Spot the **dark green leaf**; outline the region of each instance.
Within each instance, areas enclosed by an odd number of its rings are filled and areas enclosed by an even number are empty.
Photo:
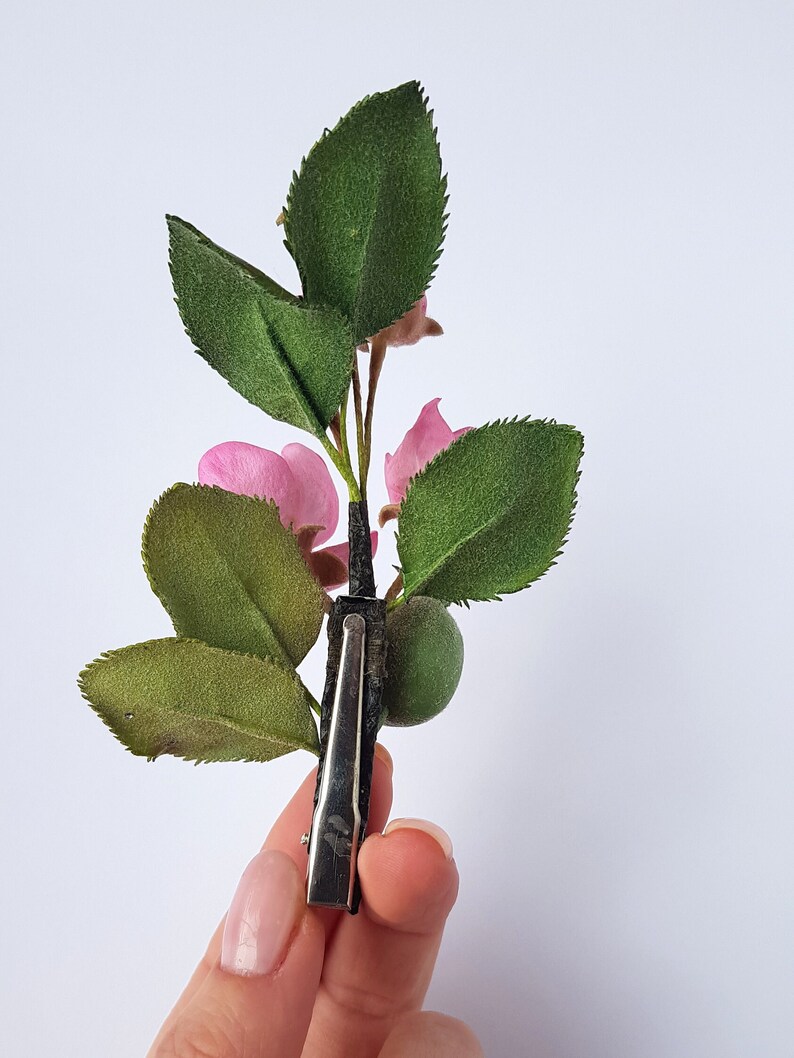
[[[583,439],[576,429],[550,421],[500,421],[469,432],[440,454],[412,481],[400,511],[398,549],[401,558],[406,595],[429,595],[448,603],[490,599],[526,588],[552,565],[566,538],[575,502],[575,490]]]
[[[292,183],[285,212],[286,243],[297,264],[309,303],[337,307],[350,321],[356,343],[370,337],[402,316],[427,288],[433,276],[445,230],[446,178],[442,177],[439,150],[431,113],[418,83],[410,82],[390,91],[368,97],[356,105],[332,131],[326,133],[307,156]]]
[[[107,652],[81,672],[79,682],[82,693],[108,727],[132,753],[153,759],[165,753],[194,761],[266,761],[298,748],[318,753],[318,738],[311,712],[311,698],[297,675],[268,660],[227,652],[190,639],[163,638]]]
[[[323,618],[324,593],[304,562],[295,535],[281,524],[276,506],[267,501],[226,492],[220,488],[177,484],[167,491],[152,508],[143,531],[143,560],[150,583],[171,617],[178,634],[202,640],[212,646],[270,658],[286,664],[297,665],[316,641]]]
[[[340,314],[331,309],[307,307],[259,271],[219,247],[191,225],[175,217],[168,217],[171,274],[183,323],[199,354],[248,400],[272,416],[322,437],[346,390],[352,370],[354,347],[348,324]]]

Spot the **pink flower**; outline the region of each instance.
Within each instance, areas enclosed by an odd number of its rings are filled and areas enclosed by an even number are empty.
[[[434,398],[423,407],[416,422],[407,433],[393,455],[387,454],[385,458],[385,477],[390,504],[381,511],[380,522],[382,526],[389,517],[396,517],[399,505],[405,497],[411,479],[423,469],[434,457],[472,427],[466,427],[453,432],[439,412],[438,407],[441,398]]]
[[[342,543],[315,550],[317,546],[325,543],[334,535],[339,519],[339,499],[323,458],[300,443],[292,443],[283,448],[281,454],[243,442],[230,441],[217,445],[204,454],[199,462],[198,477],[202,485],[217,486],[234,493],[271,500],[278,506],[281,523],[295,533],[307,562],[320,583],[327,588],[339,587],[348,580],[349,544]],[[377,546],[377,533],[372,533],[373,554]]]
[[[426,336],[435,336],[443,334],[443,330],[437,321],[426,316],[427,304],[427,298],[424,294],[402,317],[388,327],[380,331],[375,337],[379,339],[384,346],[400,346],[413,345]]]

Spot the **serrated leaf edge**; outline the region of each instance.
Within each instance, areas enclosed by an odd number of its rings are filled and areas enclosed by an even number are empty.
[[[338,408],[346,392],[352,372],[355,349],[349,322],[341,312],[331,306],[318,303],[310,305],[305,299],[292,295],[264,273],[216,243],[192,224],[174,215],[167,214],[170,235],[172,221],[186,229],[212,253],[229,259],[228,263],[237,267],[243,282],[253,283],[258,293],[263,297],[281,301],[310,316],[330,316],[343,325],[351,335],[349,370],[334,406]],[[306,422],[306,431],[319,438],[325,437],[327,425],[306,392],[300,377],[296,374],[284,347],[275,334],[272,325],[257,304],[260,319],[277,354],[276,363],[284,378],[291,382]],[[175,293],[174,300],[185,332],[196,352],[234,391],[260,410],[265,410],[249,398],[245,397],[212,363],[202,351],[201,345],[191,331],[182,310],[181,300],[176,291],[173,260],[173,240],[169,237],[169,268]],[[271,284],[286,296],[282,297],[277,292],[266,289]]]
[[[284,245],[295,263],[304,293],[307,285],[306,277],[289,239],[291,203],[297,186],[304,173],[308,161],[316,148],[330,135],[335,132],[358,111],[373,100],[410,87],[415,89],[425,110],[425,118],[430,127],[439,158],[439,180],[442,197],[442,211],[439,243],[430,264],[428,277],[421,289],[417,290],[405,306],[383,329],[402,318],[430,287],[435,277],[442,252],[448,226],[449,216],[447,209],[449,200],[448,185],[448,174],[442,172],[441,152],[437,126],[433,124],[434,110],[428,108],[429,97],[418,80],[410,80],[386,91],[368,94],[356,103],[330,128],[326,127],[322,134],[309,151],[302,157],[299,169],[293,171],[283,211],[285,236]],[[374,336],[365,334],[358,336],[354,334],[355,345]],[[349,323],[352,329],[352,319]]]
[[[174,214],[166,214],[165,217],[170,234],[171,224],[176,224],[187,230],[201,242],[213,244],[211,248],[218,248],[230,259],[230,263],[236,264],[244,274],[255,282],[258,287],[271,296],[290,304],[300,305],[303,299],[287,290],[260,269],[216,243],[193,224]],[[169,262],[170,260],[170,246],[169,248]]]
[[[155,513],[165,499],[179,489],[200,490],[237,496],[241,502],[253,505],[264,505],[271,509],[278,515],[279,509],[274,500],[238,493],[234,493],[215,485],[192,484],[177,482],[162,492],[149,509],[143,526],[141,545],[141,557],[144,570],[151,589],[158,599],[169,617],[179,638],[188,639],[195,639],[195,637],[186,636],[180,629],[175,616],[157,586],[154,574],[150,567],[147,540]],[[279,645],[284,655],[283,659],[273,658],[268,655],[247,655],[243,652],[228,651],[246,656],[259,657],[263,660],[270,660],[282,666],[285,660],[292,665],[290,653],[267,620],[274,639]],[[314,583],[318,585],[321,610],[323,606],[323,592],[301,552],[296,535],[282,525],[285,532],[291,537],[296,555],[302,561]],[[314,643],[319,637],[322,627],[322,619]],[[262,613],[259,607],[254,603],[257,610]],[[224,649],[217,646],[211,649]],[[263,613],[263,620],[267,619]]]
[[[579,438],[579,456],[572,486],[572,499],[570,515],[560,544],[546,568],[522,586],[505,590],[490,596],[471,596],[459,599],[450,599],[434,596],[447,605],[456,605],[470,608],[470,602],[501,602],[504,595],[515,594],[530,587],[545,576],[556,563],[568,542],[578,501],[577,487],[581,476],[581,462],[585,451],[583,434],[574,426],[557,422],[555,418],[532,419],[529,415],[492,420],[473,430],[468,431],[439,452],[415,475],[409,481],[403,505],[407,502],[413,482],[444,457],[453,446],[463,444],[470,435],[495,427],[516,424],[538,426],[549,425],[575,435]],[[399,570],[403,577],[406,600],[419,594],[435,571],[434,569],[411,589],[406,581],[404,568],[400,565]],[[490,519],[457,545],[452,554],[456,554],[466,543],[490,524]],[[399,549],[400,535],[398,530],[395,537],[398,554],[402,563]]]
[[[312,710],[313,697],[295,670],[281,664],[273,659],[243,652],[225,650],[191,637],[161,637],[102,652],[99,656],[85,666],[78,674],[77,683],[82,697],[125,750],[134,756],[140,756],[131,750],[114,730],[99,708],[88,695],[85,684],[85,679],[89,672],[105,661],[134,647],[144,647],[169,640],[179,643],[196,643],[207,649],[227,656],[248,658],[266,666],[270,665],[289,677],[306,702],[308,715],[312,721],[312,728],[316,731]],[[228,727],[243,734],[272,744],[289,745],[294,749],[304,749],[314,754],[319,755],[319,734],[313,746],[286,737],[282,739],[265,735],[257,731],[251,731],[227,716],[209,717],[196,716],[186,710],[182,714],[203,723],[215,724]],[[226,761],[209,761],[205,759],[177,754],[160,754],[145,758],[151,763],[159,756],[170,755],[197,765],[201,763],[226,763]],[[241,761],[249,763],[266,763],[245,757],[238,757],[228,762]]]

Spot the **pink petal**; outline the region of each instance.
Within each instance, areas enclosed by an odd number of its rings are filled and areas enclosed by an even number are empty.
[[[424,294],[403,316],[388,327],[379,332],[379,336],[386,345],[394,347],[398,346],[413,345],[427,335],[436,335],[443,332],[437,322],[426,317],[427,305],[427,298]]]
[[[298,545],[304,558],[308,560],[314,547],[315,541],[319,531],[319,528],[315,526],[304,526],[299,529],[296,534]]]
[[[328,469],[324,461],[319,455],[300,443],[292,443],[282,449],[282,457],[292,472],[296,485],[295,501],[292,512],[295,531],[310,524],[323,527],[315,539],[315,546],[323,544],[330,539],[337,527],[339,516],[339,499]]]
[[[310,554],[307,559],[310,568],[314,576],[318,580],[322,587],[328,590],[342,586],[347,581],[348,575],[347,567],[337,556],[333,555],[325,548]]]
[[[390,520],[399,518],[400,504],[385,504],[379,512],[378,521],[380,527],[383,528]]]
[[[435,398],[424,406],[415,424],[409,431],[393,455],[387,454],[385,458],[385,477],[390,503],[397,504],[404,499],[410,481],[433,457],[446,448],[465,430],[454,433],[438,411],[438,405],[441,398]]]
[[[217,445],[204,454],[199,462],[198,477],[202,485],[218,486],[230,492],[262,498],[274,501],[278,507],[282,523],[287,527],[294,519],[294,514],[299,492],[293,472],[287,462],[275,452],[243,442],[230,441]]]
[[[347,570],[349,563],[349,545],[347,541],[337,544],[329,546],[314,554],[328,554],[332,555],[341,561]],[[373,558],[377,551],[379,536],[378,531],[371,531],[370,538]],[[324,584],[326,588],[338,587],[347,580],[335,584]]]

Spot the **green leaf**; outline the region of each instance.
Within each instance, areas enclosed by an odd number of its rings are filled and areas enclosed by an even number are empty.
[[[193,761],[266,761],[298,748],[318,753],[317,731],[311,713],[311,698],[297,675],[268,660],[227,652],[193,640],[169,638],[145,642],[103,654],[80,673],[79,685],[83,694],[107,726],[132,753],[152,759],[166,753]]]
[[[143,533],[143,561],[150,583],[171,617],[177,634],[202,640],[215,647],[267,657],[288,665],[298,665],[316,640],[323,620],[324,593],[305,563],[293,533],[281,525],[277,506],[265,500],[229,493],[219,488],[178,484],[164,493],[149,514]]]
[[[552,565],[566,538],[575,504],[575,489],[583,444],[581,434],[572,427],[550,421],[499,421],[467,433],[438,455],[411,483],[400,511],[398,544],[406,595],[429,595],[448,603],[492,599],[527,587]]]
[[[352,372],[354,345],[348,324],[338,312],[325,308],[310,308],[286,292],[264,274],[219,247],[190,224],[169,215],[170,267],[179,310],[185,327],[199,354],[243,396],[271,416],[321,437],[341,403]]]
[[[446,225],[446,177],[442,177],[438,141],[420,84],[411,82],[387,92],[366,97],[314,146],[293,179],[285,212],[286,245],[297,264],[308,302],[335,306],[349,319],[357,344],[400,318],[427,289],[435,270]]]

